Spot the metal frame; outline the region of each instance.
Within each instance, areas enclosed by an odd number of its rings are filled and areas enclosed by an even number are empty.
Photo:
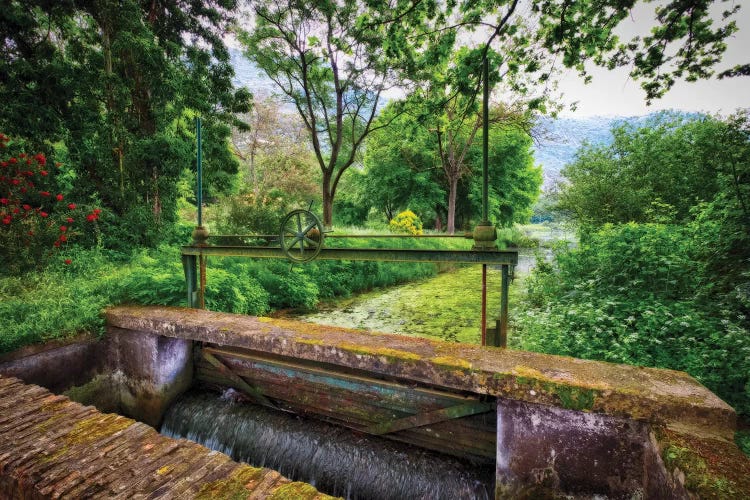
[[[486,329],[486,339],[484,345],[503,347],[507,346],[508,302],[510,267],[518,263],[518,252],[514,250],[497,251],[489,250],[445,250],[358,248],[322,248],[316,258],[327,260],[376,261],[436,263],[459,263],[501,266],[501,304],[500,313],[496,321],[497,327],[493,329]],[[181,248],[187,286],[188,306],[195,308],[204,308],[206,276],[206,260],[208,256],[218,256],[223,257],[234,256],[254,258],[286,258],[280,247],[232,246],[218,246],[192,245]],[[483,287],[483,301],[487,288]],[[481,329],[487,328],[484,321]]]

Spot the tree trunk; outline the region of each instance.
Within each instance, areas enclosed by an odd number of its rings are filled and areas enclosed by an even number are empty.
[[[453,177],[449,179],[449,193],[448,202],[447,225],[447,233],[451,235],[455,234],[455,224],[456,204],[458,177]]]
[[[333,193],[331,189],[331,175],[324,172],[322,182],[322,187],[323,219],[323,225],[327,228],[332,228],[332,215]]]
[[[439,232],[441,232],[443,228],[442,226],[442,222],[440,214],[437,212],[436,211],[435,224],[435,230]]]

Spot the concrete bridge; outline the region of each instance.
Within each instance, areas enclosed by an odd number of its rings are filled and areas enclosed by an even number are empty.
[[[118,307],[107,311],[108,336],[102,342],[60,347],[70,359],[88,360],[89,382],[73,391],[83,399],[92,394],[109,394],[120,413],[157,426],[166,408],[194,381],[235,388],[260,404],[322,419],[363,432],[474,460],[494,461],[496,473],[496,498],[526,498],[599,495],[614,498],[750,498],[750,462],[732,442],[736,416],[731,408],[685,373],[460,344],[453,344],[403,336],[370,333],[283,320],[249,317],[192,309],[157,307]],[[0,371],[29,379],[44,376],[32,370],[28,355],[0,361]],[[14,462],[13,451],[0,451],[0,467],[6,484],[19,485],[18,473],[4,464]],[[98,454],[98,444],[88,450]]]

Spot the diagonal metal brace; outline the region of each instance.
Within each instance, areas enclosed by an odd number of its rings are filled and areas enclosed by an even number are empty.
[[[224,375],[229,379],[236,384],[237,388],[250,396],[259,403],[268,407],[277,408],[259,389],[249,384],[213,355],[204,348],[201,353],[202,357],[208,362],[215,367]]]
[[[421,426],[433,424],[444,421],[487,412],[491,410],[495,407],[494,403],[471,402],[436,410],[376,424],[366,427],[361,431],[375,435],[381,435]]]

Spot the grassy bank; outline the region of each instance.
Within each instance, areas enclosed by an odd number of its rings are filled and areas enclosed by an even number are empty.
[[[0,352],[6,352],[28,344],[70,336],[83,331],[103,333],[102,308],[120,303],[185,305],[185,288],[179,248],[175,246],[149,250],[140,250],[125,258],[121,255],[95,250],[73,250],[68,253],[72,263],[66,266],[61,261],[48,267],[44,272],[0,278]],[[437,267],[431,264],[404,264],[400,263],[319,261],[293,266],[286,260],[258,260],[235,258],[210,258],[208,264],[206,301],[208,309],[245,314],[266,314],[276,309],[311,310],[320,300],[349,296],[354,293],[407,282],[437,274]],[[351,246],[401,248],[469,248],[471,241],[459,239],[431,239],[427,240],[359,238],[355,240],[330,240],[331,246]]]

